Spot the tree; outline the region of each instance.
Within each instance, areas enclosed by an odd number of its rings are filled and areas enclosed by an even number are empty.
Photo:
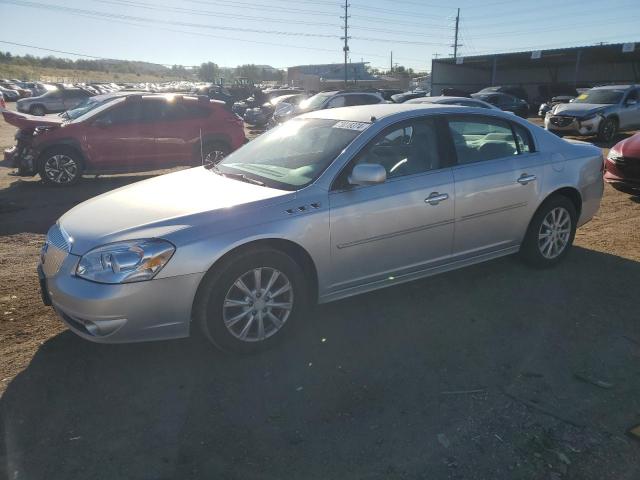
[[[212,62],[205,62],[207,63],[202,63],[198,71],[198,77],[203,81],[211,82],[215,82],[219,74],[219,69],[218,65]]]

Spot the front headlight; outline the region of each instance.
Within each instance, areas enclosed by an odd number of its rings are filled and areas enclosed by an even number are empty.
[[[609,159],[615,162],[617,159],[623,157],[623,156],[620,151],[619,151],[614,148],[611,148],[608,155],[608,159]]]
[[[90,251],[81,258],[76,269],[76,275],[85,279],[101,283],[114,284],[144,281],[152,279],[166,264],[170,259],[175,251],[175,246],[168,241],[157,239],[143,239],[130,241],[118,242],[101,246]]]

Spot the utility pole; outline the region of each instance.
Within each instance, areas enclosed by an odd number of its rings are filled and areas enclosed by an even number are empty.
[[[453,58],[456,59],[457,57],[457,52],[459,44],[458,45],[459,29],[460,9],[458,7],[455,25],[455,38],[453,48],[454,46],[454,51]]]
[[[349,5],[348,0],[345,0],[344,5],[344,37],[340,38],[344,40],[344,45],[343,49],[344,53],[344,86],[346,90],[348,83],[348,54],[349,50],[348,41],[350,37],[348,35],[348,21],[349,17],[348,12]]]
[[[391,50],[390,55],[390,73],[393,74],[393,53]]]

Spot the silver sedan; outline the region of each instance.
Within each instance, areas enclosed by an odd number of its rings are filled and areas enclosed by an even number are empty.
[[[68,211],[49,231],[39,267],[43,298],[78,336],[104,344],[186,337],[197,327],[217,346],[227,351],[248,352],[267,347],[290,330],[304,308],[315,302],[328,302],[516,253],[530,264],[543,267],[557,265],[569,251],[577,228],[590,220],[598,210],[603,190],[601,150],[590,145],[568,142],[508,113],[455,106],[401,104],[353,107],[318,111],[300,116],[260,136],[213,167],[199,167],[143,181],[93,198]]]

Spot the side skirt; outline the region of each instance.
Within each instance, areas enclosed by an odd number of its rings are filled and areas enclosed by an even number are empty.
[[[346,298],[371,291],[412,281],[469,266],[516,253],[520,250],[520,246],[518,245],[469,258],[452,262],[442,265],[408,273],[395,275],[388,278],[340,290],[323,295],[319,298],[318,303],[326,303]]]

